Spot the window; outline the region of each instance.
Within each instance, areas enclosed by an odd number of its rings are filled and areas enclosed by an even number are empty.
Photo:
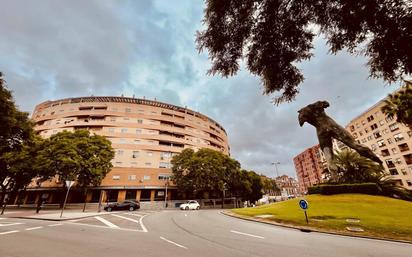
[[[129,118],[127,117],[123,117],[123,120],[129,120]]]
[[[388,167],[388,168],[392,168],[396,166],[395,165],[393,161],[391,160],[393,159],[386,159],[385,161]]]
[[[387,124],[388,123],[394,120],[394,117],[390,115],[388,116],[387,116],[385,120],[386,120]]]
[[[351,124],[350,129],[351,132],[355,131],[355,129],[354,125],[352,125]]]
[[[120,140],[119,138],[119,143],[122,144],[126,144],[126,142],[127,144],[126,139],[121,138]]]
[[[407,172],[405,168],[402,168],[401,171],[402,175],[407,175]]]
[[[135,139],[134,142],[136,144],[140,144],[141,142],[141,140]]]
[[[121,133],[126,133],[127,131],[127,129],[126,128],[122,128],[121,131]]]
[[[365,125],[367,123],[365,122],[367,121],[363,120],[361,121],[362,125]]]
[[[146,161],[145,166],[151,166],[153,164],[151,162],[147,162]]]
[[[365,129],[365,133],[368,133],[369,131],[366,127]]]
[[[133,151],[132,158],[137,158],[139,155],[139,151]]]
[[[380,126],[382,126],[386,123],[382,120],[379,121]]]
[[[371,116],[367,117],[368,122],[372,121],[373,119],[374,121],[374,118],[372,114]]]
[[[412,186],[412,182],[410,180],[406,180],[406,182],[408,186]]]
[[[172,155],[172,153],[170,152],[161,152],[160,154],[161,158],[170,158]]]
[[[122,150],[117,150],[116,154],[120,156],[124,154],[124,151]]]
[[[147,152],[147,156],[153,156],[153,152]]]
[[[375,132],[373,134],[375,138],[376,139],[381,137],[382,136],[379,131]],[[369,141],[372,140],[372,136],[370,136],[370,140],[368,136],[368,139]]]
[[[137,121],[138,124],[143,124],[143,120],[139,119]]]
[[[371,125],[371,130],[373,130],[379,127],[378,126],[375,122],[375,124]]]
[[[369,141],[373,140],[372,139],[372,136],[368,136],[367,139]]]
[[[378,139],[377,143],[379,147],[382,147],[386,145],[383,139],[379,140]]]
[[[129,181],[135,181],[136,179],[136,175],[129,175],[128,178]]]
[[[412,138],[412,131],[408,131],[407,133],[410,138]]]
[[[388,143],[388,144],[392,144],[393,142],[393,141],[391,138],[387,139]]]
[[[362,136],[363,136],[363,132],[361,131],[359,131],[359,135]]]
[[[158,180],[166,180],[170,179],[170,175],[168,174],[159,174],[158,176]]]
[[[115,106],[114,108],[113,106],[112,111],[117,112],[118,110]]]
[[[131,109],[129,108],[125,108],[125,112],[128,113],[132,112],[131,111]]]
[[[391,155],[390,154],[388,149],[383,149],[385,150],[381,150],[381,155],[384,157]]]
[[[170,168],[170,163],[166,162],[160,162],[159,164],[159,168]]]
[[[116,120],[116,117],[110,117],[110,121],[113,122],[117,121]]]
[[[390,174],[393,175],[399,175],[398,171],[394,168],[393,169],[389,169]]]
[[[148,181],[146,180],[150,180],[151,177],[147,175],[144,175],[143,178],[143,180]]]
[[[395,163],[398,164],[402,164],[402,162],[400,158],[396,158]]]
[[[375,151],[377,148],[375,144],[372,144],[371,147],[372,151]]]
[[[394,124],[389,125],[389,129],[392,131],[398,130],[399,128],[398,124],[396,123],[392,123]]]
[[[396,154],[398,152],[396,148],[393,148],[391,149],[392,153]]]
[[[394,136],[395,141],[398,142],[404,139],[403,135],[400,133],[396,134]]]
[[[401,152],[404,152],[409,150],[410,149],[407,143],[405,143],[398,145],[398,146]]]
[[[120,180],[120,175],[113,175],[112,178],[114,180]]]
[[[109,128],[108,131],[110,133],[114,133],[115,131],[115,129],[113,128]]]
[[[142,132],[142,130],[140,129],[136,129],[136,134],[141,134]]]
[[[137,167],[137,162],[131,162],[131,167]]]

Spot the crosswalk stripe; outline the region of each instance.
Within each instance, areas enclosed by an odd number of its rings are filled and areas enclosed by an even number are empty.
[[[10,226],[15,225],[20,225],[23,223],[2,223],[4,224],[0,224],[0,227]]]
[[[97,216],[94,218],[100,221],[109,227],[114,228],[118,228],[118,226],[112,223],[101,217]]]
[[[118,215],[114,214],[110,214],[113,216],[121,218],[127,220],[137,223],[139,223],[139,221],[138,220],[134,220],[134,219]]]

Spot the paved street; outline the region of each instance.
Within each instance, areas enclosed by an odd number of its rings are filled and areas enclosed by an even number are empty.
[[[295,257],[310,256],[318,257],[345,256],[361,257],[368,256],[396,257],[401,256],[410,257],[412,253],[412,245],[385,241],[346,237],[317,233],[306,233],[295,230],[241,220],[225,216],[216,210],[203,210],[199,211],[150,211],[118,212],[95,217],[90,217],[73,221],[66,221],[58,222],[26,219],[0,218],[0,256],[60,257],[89,256],[117,256],[122,257],[139,256],[263,256]]]

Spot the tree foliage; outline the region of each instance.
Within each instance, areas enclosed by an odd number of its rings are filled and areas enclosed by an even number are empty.
[[[23,167],[26,165],[30,165],[32,155],[36,153],[29,148],[35,145],[34,139],[33,124],[29,119],[27,113],[19,111],[13,100],[12,93],[7,88],[1,72],[0,73],[0,185],[3,193],[2,197],[6,192],[15,191],[23,187],[30,182],[31,178],[37,175],[36,171],[28,169],[29,166]]]
[[[57,175],[61,181],[70,180],[76,181],[77,185],[81,187],[85,187],[93,185],[99,185],[103,179],[112,167],[111,161],[114,156],[114,152],[111,146],[111,142],[102,136],[96,135],[90,135],[89,131],[85,130],[77,130],[73,132],[63,131],[51,136],[49,139],[44,140],[42,147],[38,154],[36,163],[39,169],[44,170],[45,175],[44,180]]]
[[[204,21],[205,29],[197,33],[197,44],[199,51],[207,50],[212,63],[209,73],[214,74],[218,73],[225,77],[235,75],[239,69],[239,62],[244,59],[247,67],[252,74],[260,76],[264,87],[264,93],[268,94],[277,91],[282,92],[281,96],[275,99],[276,103],[293,100],[298,92],[298,86],[305,78],[296,63],[312,58],[313,40],[317,33],[324,35],[330,48],[330,52],[334,54],[343,49],[347,49],[351,53],[367,56],[371,76],[384,79],[389,82],[397,81],[404,74],[410,74],[412,70],[412,6],[406,0],[361,0],[357,1],[339,0],[206,0],[207,5],[204,11]]]
[[[236,196],[241,197],[246,200],[256,200],[262,197],[262,188],[261,179],[259,175],[252,171],[241,170],[239,162],[220,152],[209,149],[203,148],[196,152],[191,149],[185,149],[179,154],[173,157],[172,161],[173,181],[176,185],[179,191],[186,194],[186,196],[199,197],[203,197],[204,192],[212,196],[217,197],[221,195],[225,189],[227,196]]]
[[[394,94],[391,94],[384,100],[385,104],[382,108],[382,112],[389,116],[396,117],[397,121],[406,125],[412,130],[412,82],[406,81],[406,85]]]

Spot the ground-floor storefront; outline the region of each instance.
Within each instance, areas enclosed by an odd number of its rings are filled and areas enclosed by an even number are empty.
[[[85,201],[89,203],[96,203],[100,202],[104,203],[109,202],[120,202],[126,200],[137,200],[142,202],[149,201],[155,201],[174,200],[179,199],[176,189],[172,187],[167,189],[167,198],[166,195],[166,190],[163,188],[89,188],[86,193],[85,190],[80,188],[71,188],[68,195],[67,203],[84,203]],[[9,204],[36,204],[40,201],[49,204],[59,204],[63,202],[67,192],[67,188],[36,188],[34,189],[28,189],[10,197]]]

